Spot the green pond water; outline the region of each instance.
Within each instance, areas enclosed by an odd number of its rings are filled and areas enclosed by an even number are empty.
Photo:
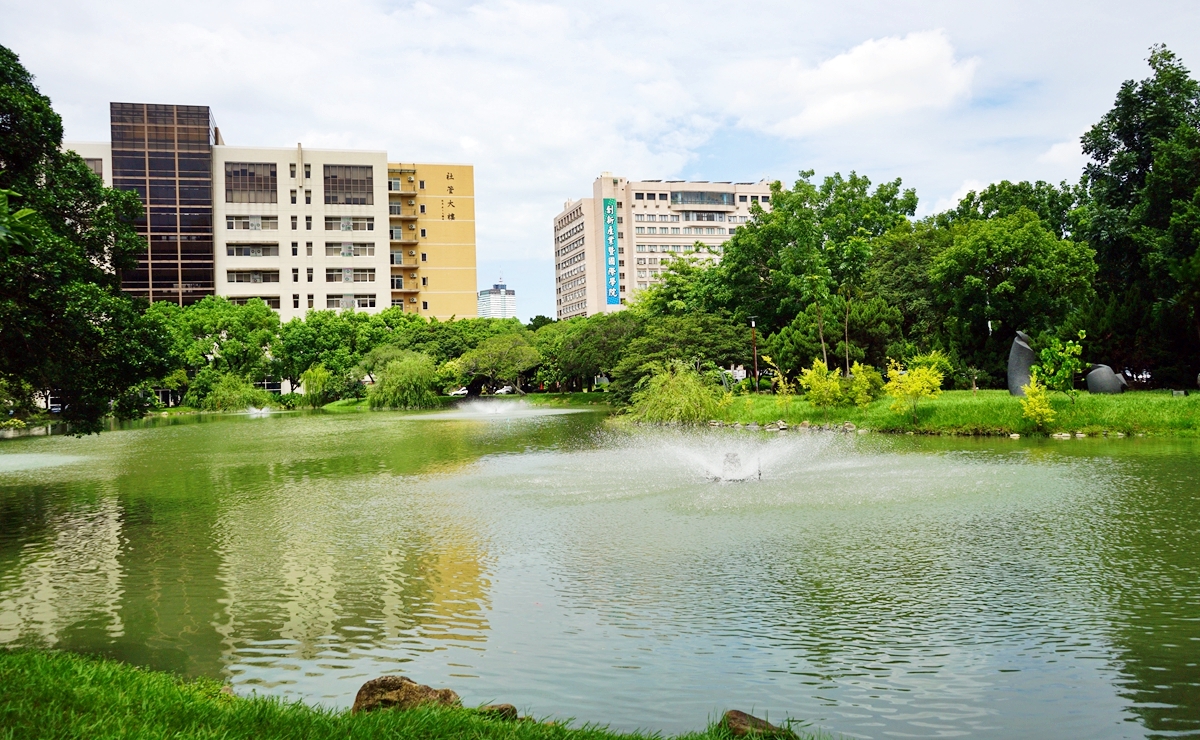
[[[538,410],[514,401],[431,414],[353,413],[162,419],[91,437],[43,436],[0,440],[0,646],[40,645],[107,655],[159,669],[227,679],[241,695],[254,692],[344,708],[368,678],[391,672],[459,691],[467,704],[506,700],[533,714],[669,732],[699,729],[725,708],[799,719],[851,737],[1123,738],[1200,735],[1200,443],[1190,439],[982,440],[705,430],[623,430],[596,414]]]

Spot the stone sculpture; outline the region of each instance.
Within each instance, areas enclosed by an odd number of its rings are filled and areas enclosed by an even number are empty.
[[[1096,394],[1118,394],[1123,392],[1128,386],[1123,374],[1116,374],[1109,366],[1101,364],[1095,364],[1086,376],[1086,380],[1089,393]]]
[[[1022,386],[1029,385],[1031,374],[1031,366],[1037,362],[1037,357],[1030,345],[1030,338],[1023,332],[1017,331],[1009,353],[1007,375],[1008,386],[1011,396],[1025,396]]]

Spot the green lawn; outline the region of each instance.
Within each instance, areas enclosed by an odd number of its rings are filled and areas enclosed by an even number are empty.
[[[853,422],[857,427],[886,432],[946,433],[980,435],[1017,433],[1028,434],[1038,433],[1030,422],[1024,419],[1020,402],[1006,391],[986,390],[975,395],[970,391],[947,391],[936,399],[920,402],[916,424],[910,415],[891,411],[891,398],[880,399],[866,409],[839,407],[826,410],[814,408],[801,397],[795,397],[786,405],[773,395],[735,397],[721,417],[723,421],[761,424],[782,419],[792,425],[808,420],[814,424]],[[1051,398],[1057,417],[1043,432],[1117,433],[1186,436],[1200,436],[1200,394],[1177,398],[1168,391],[1142,391],[1115,395],[1094,395],[1080,392],[1075,405],[1062,393],[1052,394]]]
[[[186,738],[259,739],[386,738],[431,740],[457,738],[521,740],[539,738],[560,738],[566,740],[632,740],[653,735],[616,733],[600,727],[571,727],[565,723],[516,722],[486,717],[471,709],[425,708],[405,711],[385,710],[356,715],[264,698],[239,698],[222,693],[222,684],[206,679],[184,682],[169,674],[140,669],[118,662],[57,652],[0,650],[0,739],[33,738],[48,740],[60,738]],[[728,730],[713,724],[703,732],[678,736],[682,740],[729,738]]]

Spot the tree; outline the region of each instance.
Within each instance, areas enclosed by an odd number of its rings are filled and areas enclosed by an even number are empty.
[[[836,371],[830,370],[823,360],[814,359],[811,366],[802,370],[798,382],[806,390],[805,397],[812,407],[822,409],[827,418],[828,409],[838,404],[842,396],[841,384]]]
[[[661,424],[701,424],[712,418],[718,409],[718,389],[704,379],[690,363],[674,359],[664,363],[653,363],[648,374],[639,383],[632,396],[631,415],[639,421]]]
[[[461,357],[460,361],[463,371],[469,375],[483,377],[489,385],[494,385],[498,382],[508,384],[521,393],[521,377],[524,372],[536,366],[540,360],[540,356],[523,333],[511,333],[492,337]]]
[[[926,350],[940,340],[945,317],[937,304],[929,271],[936,257],[953,243],[953,230],[946,226],[940,226],[931,219],[912,224],[901,224],[874,241],[870,265],[864,280],[867,293],[899,311],[901,318],[900,334],[904,339],[916,343],[921,350]],[[885,363],[879,358],[878,365],[882,367]]]
[[[555,319],[539,314],[531,319],[529,323],[525,326],[528,330],[535,333],[544,326],[555,323]]]
[[[646,319],[640,312],[628,310],[613,313],[597,314],[582,320],[570,320],[567,332],[562,339],[558,360],[563,379],[575,379],[583,387],[590,385],[592,378],[598,375],[613,373],[624,355],[627,345],[642,332]]]
[[[0,190],[4,190],[0,234],[0,378],[12,387],[51,391],[64,402],[62,416],[79,433],[96,432],[113,399],[140,382],[165,373],[169,341],[162,323],[144,315],[144,304],[121,293],[116,271],[130,266],[146,244],[131,225],[144,212],[136,194],[107,189],[78,155],[62,150],[62,122],[12,51],[0,46]]]
[[[368,391],[368,402],[371,408],[421,409],[437,407],[438,399],[435,390],[436,370],[433,360],[426,355],[403,350],[400,354],[393,356],[379,372],[379,379]]]
[[[335,390],[334,377],[322,364],[318,363],[313,365],[301,375],[305,398],[311,408],[319,408],[330,401]]]
[[[208,296],[185,309],[168,302],[154,303],[149,310],[150,315],[158,317],[170,328],[173,340],[173,352],[193,373],[203,367],[211,367],[223,374],[230,373],[256,381],[270,373],[270,352],[279,332],[279,315],[257,297],[242,305],[234,304],[224,297]]]
[[[657,367],[664,366],[675,358],[690,363],[698,370],[713,369],[734,364],[749,364],[752,360],[749,327],[737,325],[724,316],[709,314],[692,314],[684,316],[668,316],[645,321],[640,334],[629,340],[612,371],[612,383],[610,390],[620,402],[628,400],[634,388]]]
[[[907,410],[911,413],[913,424],[918,423],[918,404],[923,399],[933,399],[940,395],[943,378],[942,373],[930,366],[909,367],[906,371],[900,363],[892,360],[888,369],[888,381],[884,387],[885,392],[894,399],[891,410],[899,414]]]
[[[969,191],[960,201],[956,208],[943,214],[935,220],[948,224],[974,220],[985,220],[1010,216],[1025,208],[1036,214],[1046,227],[1059,238],[1070,238],[1073,230],[1073,213],[1085,193],[1063,182],[1058,187],[1043,181],[1032,182],[1024,181],[1016,183],[1005,180],[988,186],[979,192]]]
[[[968,223],[956,228],[953,244],[938,255],[929,269],[935,295],[946,315],[945,330],[957,348],[960,361],[985,370],[994,380],[1003,377],[1005,359],[1015,330],[1038,332],[1059,326],[1071,310],[1090,299],[1095,272],[1094,251],[1085,245],[1056,238],[1029,209],[1022,209],[1012,216]]]

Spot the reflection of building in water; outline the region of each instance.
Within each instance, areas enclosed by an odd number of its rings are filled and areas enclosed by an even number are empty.
[[[122,511],[113,495],[97,500],[94,506],[51,517],[45,523],[46,532],[40,541],[26,544],[24,554],[14,569],[0,578],[0,645],[29,643],[69,647],[72,633],[99,630],[109,638],[120,638],[125,631],[120,609],[123,581],[120,559]]]

